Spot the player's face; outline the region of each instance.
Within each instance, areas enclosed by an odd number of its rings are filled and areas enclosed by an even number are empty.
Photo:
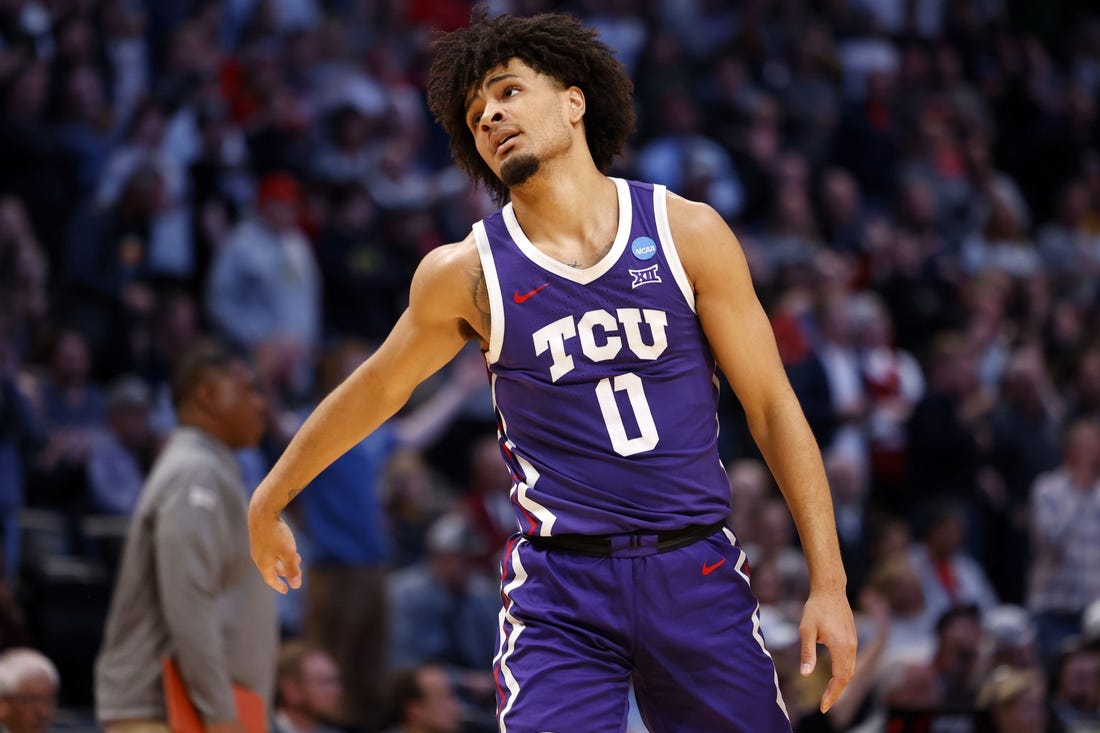
[[[579,89],[563,87],[552,78],[537,72],[518,59],[511,59],[508,63],[491,69],[479,86],[471,90],[467,98],[467,122],[481,157],[509,189],[524,184],[539,170],[547,159],[568,149],[572,141],[572,130],[567,120],[570,113],[571,96],[579,95]]]

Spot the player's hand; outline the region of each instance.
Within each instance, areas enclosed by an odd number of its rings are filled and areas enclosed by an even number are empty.
[[[280,517],[272,515],[265,516],[256,511],[250,511],[248,523],[251,555],[265,582],[279,593],[286,594],[290,588],[298,589],[301,585],[301,557],[296,550],[296,542],[290,529]]]
[[[820,709],[824,713],[833,705],[851,680],[855,672],[857,640],[853,614],[843,590],[829,591],[812,591],[805,605],[799,629],[801,640],[801,674],[810,675],[816,666],[817,658],[816,644],[821,643],[829,649],[832,664],[831,677],[823,694]]]

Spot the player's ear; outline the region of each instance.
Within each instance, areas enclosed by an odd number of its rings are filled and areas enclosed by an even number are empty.
[[[578,86],[571,86],[566,89],[568,110],[568,120],[573,124],[580,122],[584,115],[586,108],[586,102],[583,91]]]

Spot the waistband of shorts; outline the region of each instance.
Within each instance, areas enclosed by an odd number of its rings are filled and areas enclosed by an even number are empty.
[[[524,535],[525,539],[536,547],[576,554],[598,557],[638,557],[666,552],[680,548],[715,534],[725,526],[724,520],[706,525],[692,525],[682,529],[655,533],[638,532],[625,534],[598,536],[575,534],[566,534],[550,536]]]

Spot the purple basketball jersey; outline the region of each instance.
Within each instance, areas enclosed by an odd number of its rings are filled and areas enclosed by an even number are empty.
[[[536,248],[522,232],[511,205],[473,226],[491,304],[490,348],[487,354],[502,451],[513,474],[512,500],[523,534],[548,536],[566,533],[597,535],[669,530],[721,521],[728,513],[730,490],[717,450],[717,384],[714,361],[694,309],[694,294],[677,255],[669,229],[664,187],[612,178],[618,190],[619,226],[611,250],[593,267],[578,270],[553,259]]]

